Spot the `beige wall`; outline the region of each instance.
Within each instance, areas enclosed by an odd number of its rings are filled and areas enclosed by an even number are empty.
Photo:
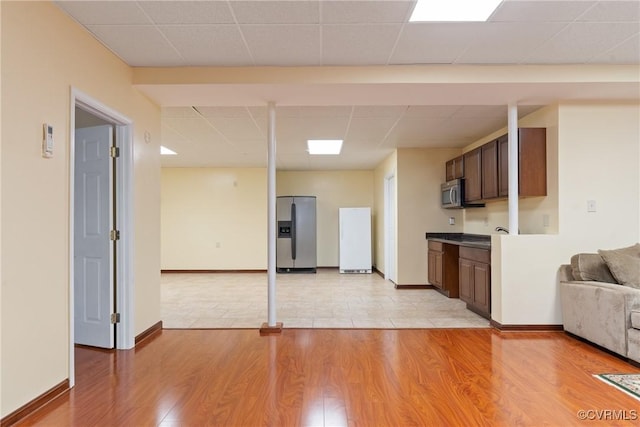
[[[357,170],[353,171],[277,171],[277,196],[298,195],[317,196],[317,262],[320,267],[326,266],[335,267],[339,266],[339,231],[338,208],[343,207],[371,207],[373,212],[374,191],[373,187],[374,177],[373,171]],[[377,239],[374,232],[373,240]],[[376,216],[374,212],[374,221],[376,221]]]
[[[132,72],[129,68],[50,2],[2,2],[2,163],[1,167],[2,225],[2,351],[1,358],[2,386],[1,416],[5,416],[68,377],[69,327],[69,156],[70,88],[75,87],[135,121],[134,197],[135,207],[135,334],[139,333],[160,320],[159,297],[160,244],[159,195],[159,109],[131,87]],[[42,125],[45,121],[54,126],[54,158],[41,158]],[[154,141],[146,145],[143,136],[144,131],[149,131]]]
[[[161,203],[162,233],[162,269],[179,269],[246,270],[267,268],[267,201],[266,168],[162,168],[162,198]]]
[[[547,128],[546,139],[547,169],[547,197],[519,198],[519,226],[521,234],[556,234],[558,230],[558,106],[550,106],[541,109],[519,120],[518,127],[543,127]],[[489,201],[484,208],[469,208],[464,210],[464,232],[475,234],[496,234],[495,227],[499,226],[508,227],[508,200],[501,201]],[[464,148],[466,152],[508,132],[506,127]],[[544,225],[544,216],[548,217],[548,226]]]
[[[462,232],[462,210],[446,210],[441,208],[440,193],[440,185],[445,179],[445,161],[460,154],[460,149],[434,149],[402,148],[397,150],[397,197],[398,275],[397,283],[403,285],[427,284],[427,242],[425,236],[425,232]],[[449,225],[449,217],[453,217],[456,225]]]
[[[373,223],[374,231],[374,245],[375,251],[374,264],[379,272],[386,273],[385,234],[385,182],[388,177],[396,175],[397,167],[397,150],[388,156],[378,165],[374,171],[374,219]],[[395,180],[396,184],[394,205],[395,209],[395,216],[397,219],[397,180]],[[396,240],[395,250],[396,256],[395,264],[397,265],[397,238]],[[394,225],[397,234],[397,221]],[[397,277],[390,278],[395,281]]]
[[[502,324],[561,324],[562,318],[559,306],[557,273],[559,265],[569,262],[571,255],[578,252],[594,252],[598,249],[613,248],[630,245],[640,240],[640,210],[638,200],[640,193],[639,161],[640,153],[640,105],[636,104],[560,104],[558,108],[558,235],[493,236],[492,244],[493,318]],[[587,200],[596,200],[597,212],[587,213]]]
[[[162,269],[267,269],[267,178],[265,169],[203,168],[198,169],[178,168],[162,168]],[[276,176],[277,184],[277,195],[308,195],[317,197],[317,266],[338,266],[338,237],[339,233],[338,212],[339,207],[373,207],[373,171],[278,171]]]

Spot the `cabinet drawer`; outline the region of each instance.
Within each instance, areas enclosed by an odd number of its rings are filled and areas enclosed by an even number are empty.
[[[459,250],[459,257],[462,258],[479,262],[487,264],[490,264],[491,260],[490,250],[469,247],[461,246]]]
[[[429,240],[428,243],[428,249],[442,252],[443,250],[443,243],[441,242],[437,242]]]

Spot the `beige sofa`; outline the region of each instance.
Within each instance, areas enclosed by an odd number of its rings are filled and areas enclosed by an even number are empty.
[[[601,251],[597,254],[580,253],[571,257],[571,265],[563,265],[560,269],[560,292],[564,330],[614,352],[635,362],[640,364],[640,282],[640,244],[629,247],[613,251]]]

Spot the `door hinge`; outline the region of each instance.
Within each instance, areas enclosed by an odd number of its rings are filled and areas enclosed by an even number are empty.
[[[120,321],[120,313],[112,313],[111,316],[111,323],[114,324],[119,323]]]
[[[120,238],[120,231],[118,230],[111,230],[110,233],[110,240],[115,241],[119,240]]]
[[[113,146],[111,146],[110,149],[110,157],[115,158],[119,157],[120,153],[119,147]]]

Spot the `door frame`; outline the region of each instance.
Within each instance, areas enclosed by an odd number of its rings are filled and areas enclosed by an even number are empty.
[[[396,254],[397,242],[397,211],[396,206],[397,192],[395,171],[384,177],[384,230],[385,268],[384,279],[397,283],[397,258]],[[391,245],[392,237],[395,244]],[[394,197],[390,197],[393,193]]]
[[[134,329],[134,277],[133,250],[134,246],[133,171],[133,121],[99,101],[71,86],[70,98],[69,157],[69,275],[69,375],[70,388],[75,385],[75,362],[74,351],[75,341],[74,318],[74,254],[75,144],[75,109],[78,107],[114,125],[115,144],[120,150],[120,161],[115,171],[115,179],[116,223],[120,232],[120,240],[115,241],[117,257],[116,270],[114,275],[116,286],[116,298],[115,302],[121,321],[116,324],[115,343],[117,349],[131,349],[135,346]]]

